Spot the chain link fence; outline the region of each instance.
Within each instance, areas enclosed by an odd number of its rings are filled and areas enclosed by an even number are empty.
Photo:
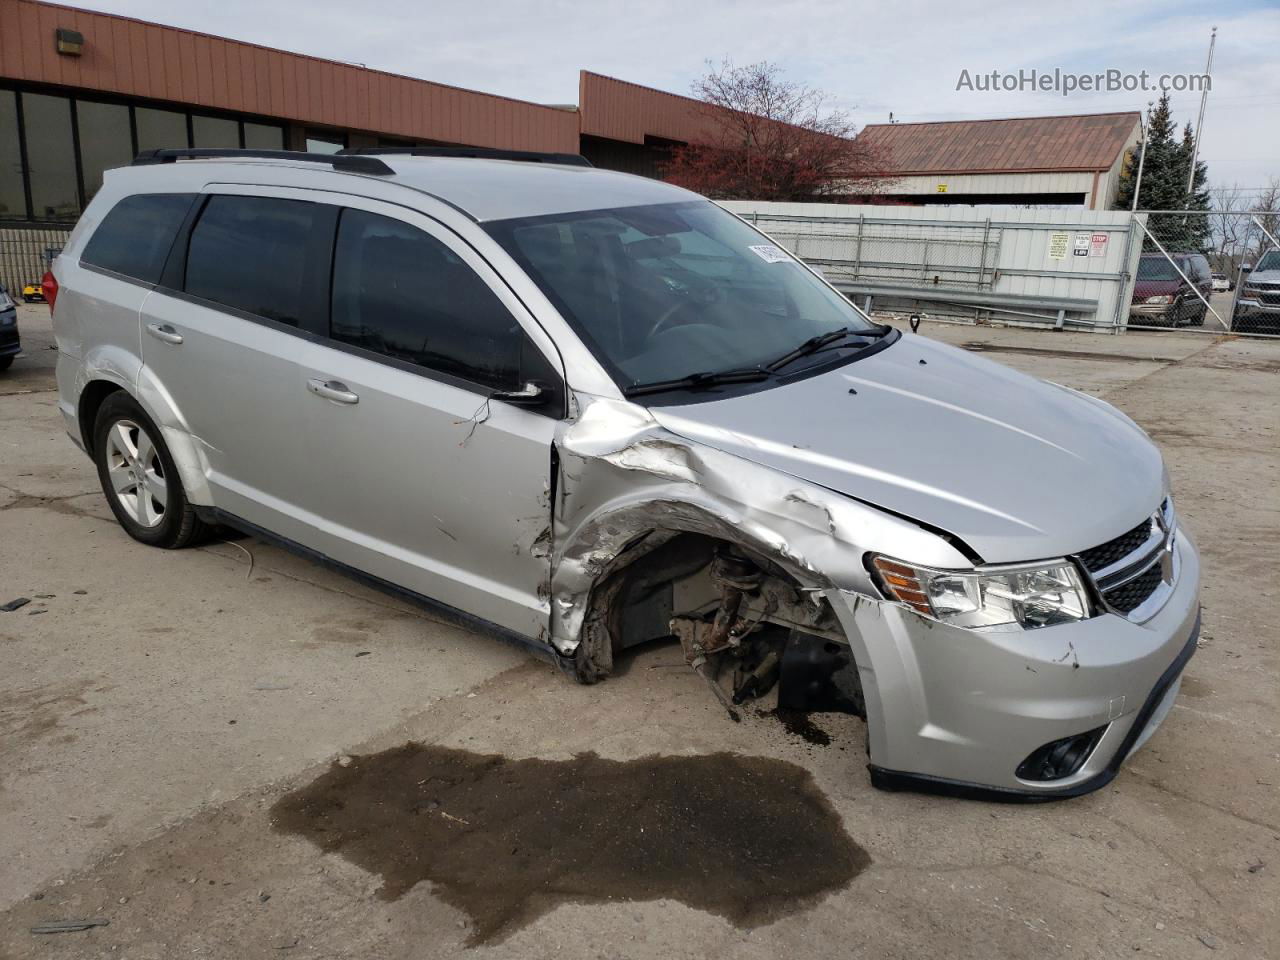
[[[70,230],[63,228],[16,228],[0,227],[0,281],[15,299],[21,299],[24,287],[38,285],[53,259],[59,254],[70,236]]]
[[[1128,322],[1129,328],[1158,328],[1252,335],[1280,335],[1280,247],[1276,238],[1280,231],[1280,211],[1147,211],[1135,219],[1142,233],[1142,250],[1133,287]]]

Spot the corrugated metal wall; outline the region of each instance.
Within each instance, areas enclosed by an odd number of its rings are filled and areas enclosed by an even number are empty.
[[[877,284],[919,287],[921,301],[939,287],[1032,297],[1068,298],[1097,301],[1096,311],[1084,319],[1105,329],[1125,320],[1141,245],[1135,238],[1133,215],[1125,211],[1051,210],[1012,207],[956,208],[727,201],[721,205],[752,222],[798,256],[819,261],[831,276],[831,263],[840,276]],[[1075,256],[1077,237],[1105,236],[1098,255]]]
[[[0,77],[181,103],[293,121],[479,146],[570,152],[578,150],[577,116],[571,112],[140,21],[27,0],[0,0]],[[85,50],[81,57],[62,56],[55,52],[55,30],[60,27],[78,31],[85,36]]]
[[[716,126],[705,114],[706,105],[699,101],[586,71],[580,71],[579,103],[581,134],[639,144],[645,143],[645,135],[683,142],[705,142],[714,138]]]

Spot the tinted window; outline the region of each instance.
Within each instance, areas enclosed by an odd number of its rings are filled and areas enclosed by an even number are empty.
[[[185,148],[189,146],[188,140],[186,118],[184,114],[171,111],[138,107],[135,111],[138,151],[167,148]]]
[[[333,339],[489,386],[509,388],[518,384],[523,334],[517,322],[488,286],[457,256],[436,239],[402,222],[361,211],[344,210],[340,219],[334,265],[331,324]]]
[[[317,216],[317,205],[308,202],[260,197],[213,196],[192,231],[186,267],[186,293],[284,323],[298,325],[303,315],[308,246]]]
[[[41,220],[75,220],[80,210],[72,135],[70,101],[64,97],[24,93],[22,101],[33,216]]]
[[[275,126],[250,122],[245,122],[243,126],[245,147],[249,149],[283,149],[283,128]]]
[[[192,130],[195,147],[214,148],[239,148],[240,144],[239,123],[233,120],[194,115],[192,119]]]
[[[126,197],[113,207],[89,240],[81,257],[81,261],[150,283],[158,282],[173,241],[194,198],[193,194],[153,194]]]
[[[24,218],[27,212],[19,147],[16,94],[11,91],[0,89],[0,218]]]
[[[85,197],[87,203],[101,187],[105,170],[130,164],[133,157],[128,106],[79,100],[77,104],[77,118]]]

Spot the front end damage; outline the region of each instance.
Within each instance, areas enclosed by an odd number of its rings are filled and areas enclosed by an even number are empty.
[[[549,587],[551,643],[562,668],[586,684],[608,677],[616,653],[656,638],[678,637],[687,660],[736,720],[739,706],[777,688],[780,706],[853,712],[866,719],[873,783],[1003,799],[1040,799],[1095,790],[1159,722],[1176,692],[1177,674],[1193,646],[1198,608],[1198,561],[1189,540],[1179,533],[1184,575],[1173,598],[1154,620],[1140,626],[1110,615],[1035,631],[976,631],[945,624],[881,596],[863,561],[868,552],[884,552],[945,569],[972,566],[961,546],[920,525],[744,458],[684,439],[663,428],[644,408],[622,401],[577,395],[577,418],[565,424],[557,439],[553,488],[553,554]],[[1083,756],[1068,776],[1038,781],[1027,764],[1051,765]]]

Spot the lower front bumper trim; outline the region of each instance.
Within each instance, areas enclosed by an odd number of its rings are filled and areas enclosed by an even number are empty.
[[[868,765],[872,786],[887,791],[909,791],[957,798],[1009,803],[1036,803],[1076,797],[1098,790],[1112,781],[1138,741],[1164,696],[1180,675],[1197,648],[1201,622],[1199,613],[1187,642],[1153,687],[1136,716],[1124,739],[1105,768],[1087,780],[1056,790],[1037,790],[992,786],[918,773],[891,770],[872,764]]]

